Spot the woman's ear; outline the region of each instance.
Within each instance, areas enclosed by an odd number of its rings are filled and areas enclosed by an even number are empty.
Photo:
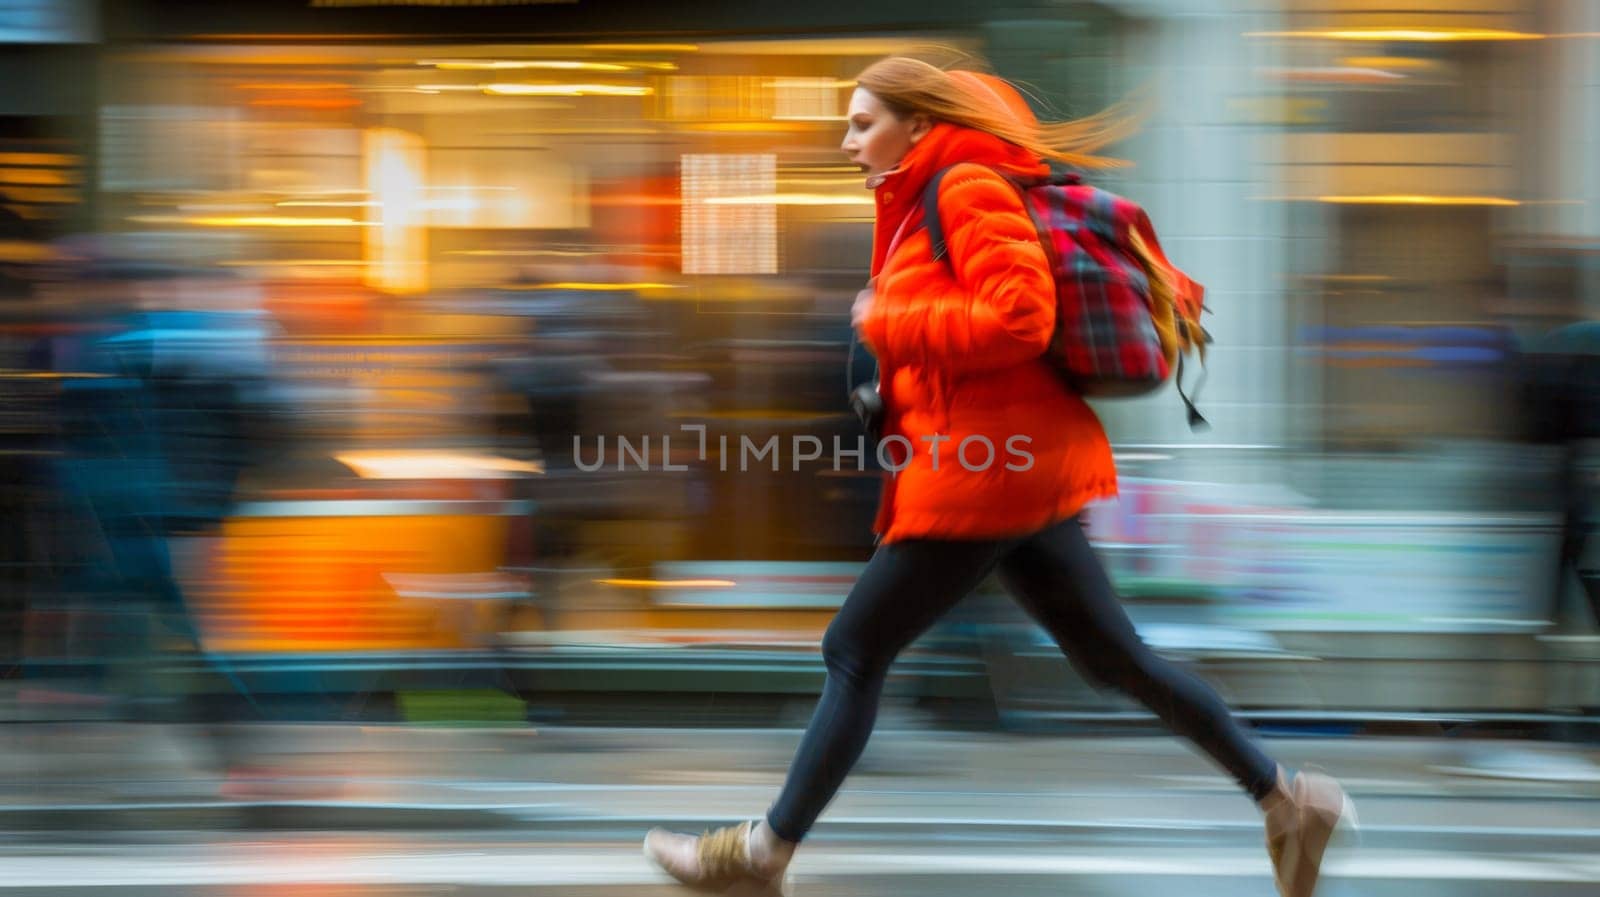
[[[933,126],[933,120],[925,114],[918,113],[914,116],[911,124],[910,139],[913,145],[928,134],[931,130]]]

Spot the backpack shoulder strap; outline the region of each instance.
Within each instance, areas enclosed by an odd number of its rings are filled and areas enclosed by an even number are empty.
[[[945,260],[947,265],[952,264],[948,257],[948,249],[939,212],[938,199],[940,188],[946,175],[956,166],[952,165],[944,168],[935,173],[926,186],[923,193],[923,220],[931,241],[933,259],[938,260]]]

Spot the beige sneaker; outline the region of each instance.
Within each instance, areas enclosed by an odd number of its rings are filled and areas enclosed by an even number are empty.
[[[745,822],[734,826],[722,828],[695,836],[671,832],[661,828],[651,829],[644,841],[644,854],[681,883],[698,890],[733,895],[785,895],[786,861],[775,868],[761,868],[751,860],[749,843],[753,823]]]
[[[1329,776],[1316,772],[1300,772],[1289,784],[1280,768],[1279,782],[1275,793],[1262,802],[1265,818],[1267,846],[1274,868],[1276,884],[1281,897],[1311,897],[1317,884],[1324,853],[1336,829],[1342,826],[1354,830],[1358,823],[1354,806],[1340,785]]]

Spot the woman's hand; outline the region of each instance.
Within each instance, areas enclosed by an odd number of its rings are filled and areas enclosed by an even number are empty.
[[[859,328],[871,312],[875,298],[875,282],[869,281],[868,285],[858,292],[852,307],[851,316],[852,326]]]

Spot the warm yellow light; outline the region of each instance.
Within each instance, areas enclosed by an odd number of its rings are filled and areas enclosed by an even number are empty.
[[[0,183],[7,184],[41,186],[75,186],[79,179],[74,172],[56,169],[18,168],[0,168]]]
[[[641,44],[619,43],[596,43],[582,45],[582,49],[590,50],[622,52],[634,51],[657,52],[695,52],[700,49],[698,45],[690,44]]]
[[[1348,66],[1361,68],[1418,70],[1436,68],[1439,64],[1434,60],[1406,57],[1382,56],[1353,56],[1340,59],[1340,64]]]
[[[425,214],[420,207],[421,186],[424,181],[425,147],[421,138],[412,133],[388,128],[376,128],[364,132],[363,160],[366,188],[376,201],[368,218],[375,226],[364,236],[364,259],[373,263],[367,270],[365,280],[368,285],[395,293],[417,293],[427,289],[427,239]]]
[[[1448,206],[1484,206],[1513,207],[1521,205],[1520,201],[1501,197],[1479,196],[1455,196],[1394,194],[1392,195],[1326,195],[1317,197],[1318,202],[1337,204],[1380,205],[1425,205]]]
[[[236,85],[240,90],[286,91],[325,91],[346,89],[350,86],[344,83],[328,82],[247,82]]]
[[[26,241],[0,240],[0,262],[25,263],[36,263],[56,260],[59,256],[51,247],[45,244]]]
[[[425,200],[418,205],[420,209],[431,212],[438,211],[458,212],[470,214],[479,211],[483,205],[480,201],[469,198],[437,199]]]
[[[327,110],[351,108],[361,105],[363,101],[355,98],[310,98],[306,99],[273,98],[253,100],[249,104],[255,107],[311,109]]]
[[[640,86],[592,84],[530,84],[496,83],[481,86],[485,94],[496,96],[547,96],[570,97],[593,96],[646,96],[653,92],[652,88]]]
[[[860,195],[848,194],[825,194],[791,193],[717,197],[701,200],[708,205],[728,205],[732,206],[755,205],[823,206],[836,205],[874,205],[874,199],[864,193]]]
[[[29,166],[72,166],[78,163],[79,157],[73,155],[49,153],[0,152],[0,165]]]
[[[219,267],[236,268],[291,268],[314,267],[361,267],[369,263],[359,260],[323,259],[245,259],[218,262]]]
[[[1359,29],[1331,29],[1298,31],[1246,32],[1246,37],[1320,39],[1350,41],[1423,42],[1541,40],[1548,35],[1493,29],[1450,28],[1363,28]]]
[[[545,70],[623,72],[630,70],[630,66],[613,63],[587,62],[567,60],[527,60],[515,61],[501,60],[481,61],[458,60],[454,61],[422,61],[419,65],[428,65],[440,70],[455,71],[500,70]]]
[[[376,207],[382,204],[375,201],[343,201],[321,200],[305,200],[303,201],[285,201],[276,203],[275,207]]]
[[[235,259],[235,261],[218,262],[218,267],[230,269],[359,269],[369,263],[357,259],[302,259]]]
[[[291,191],[277,191],[278,195],[303,196],[346,196],[367,195],[368,191],[361,189],[330,188],[326,189],[299,189]]]
[[[605,254],[598,251],[526,250],[455,250],[444,253],[448,255],[454,255],[488,257],[590,257]]]
[[[777,180],[779,184],[787,187],[791,186],[858,187],[862,184],[861,178],[840,177],[818,178],[806,178],[782,176]],[[851,169],[859,174],[859,170]]]
[[[832,165],[790,166],[783,168],[784,175],[807,173],[806,174],[846,173],[861,174],[860,166],[845,164]]]
[[[765,81],[762,86],[768,89],[782,87],[824,89],[836,89],[853,88],[859,83],[855,80],[823,78],[804,78],[792,77]]]
[[[369,223],[345,217],[252,216],[132,216],[128,220],[138,223],[178,224],[205,227],[346,227],[369,226]]]
[[[647,282],[600,283],[596,282],[557,282],[531,285],[517,288],[522,289],[539,289],[585,291],[648,290],[659,290],[682,289],[683,285]]]
[[[803,120],[785,121],[772,120],[759,122],[755,121],[733,122],[706,122],[685,126],[685,130],[712,133],[801,133],[815,130],[811,122]]]
[[[737,585],[736,581],[711,579],[697,580],[661,580],[639,579],[601,579],[594,581],[598,584],[621,588],[650,589],[690,589],[731,588]]]
[[[543,474],[543,466],[537,462],[516,460],[497,456],[463,453],[412,451],[354,451],[334,455],[335,460],[349,468],[361,478],[374,479],[494,479],[516,474]]]

